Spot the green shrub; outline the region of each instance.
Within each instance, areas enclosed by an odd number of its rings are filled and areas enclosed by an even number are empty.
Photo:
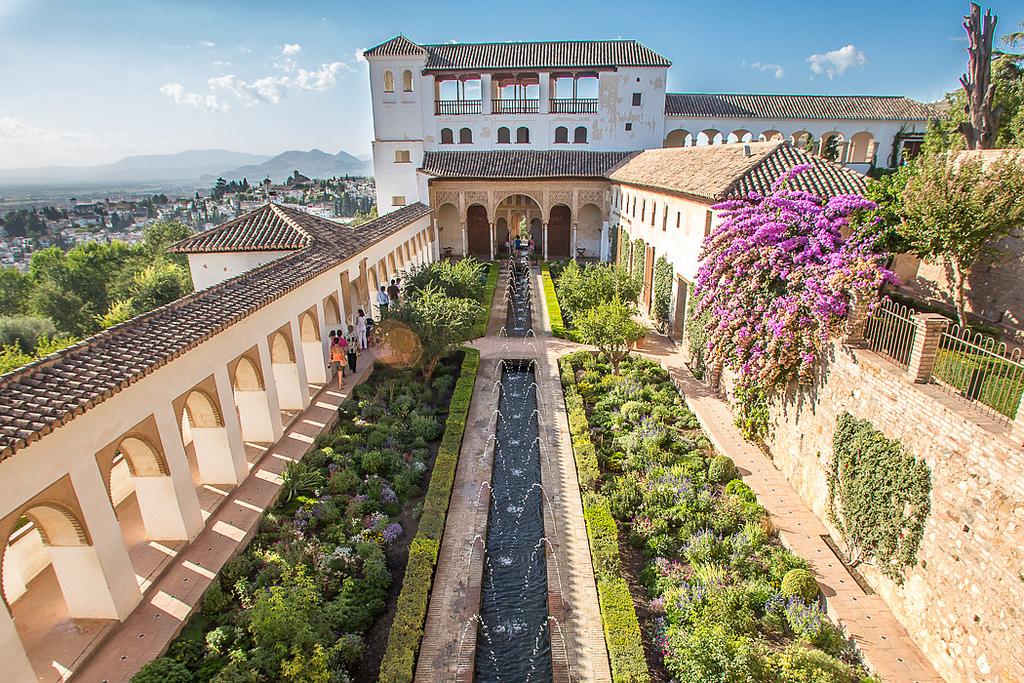
[[[418,532],[411,543],[407,565],[378,678],[381,683],[407,683],[412,681],[416,657],[421,643],[429,596],[459,456],[481,355],[478,350],[466,347],[460,373],[451,399],[447,421],[423,505]]]
[[[203,595],[201,606],[201,613],[206,617],[210,619],[218,619],[223,611],[227,609],[231,601],[231,596],[227,593],[223,591],[219,580],[215,579]]]
[[[752,489],[745,483],[741,479],[733,478],[726,485],[725,490],[726,494],[734,496],[745,502],[756,503],[756,497]]]
[[[854,673],[849,665],[821,651],[798,644],[791,644],[783,652],[773,653],[770,660],[772,669],[777,672],[781,681],[788,683],[848,683],[852,680],[874,680],[861,678]]]
[[[283,481],[280,496],[282,502],[287,502],[300,495],[307,493],[311,493],[316,489],[324,485],[324,479],[321,473],[302,461],[288,462],[282,476]]]
[[[189,683],[193,682],[193,676],[185,665],[166,656],[149,662],[136,674],[131,679],[132,683]]]
[[[51,338],[56,334],[56,327],[49,318],[36,316],[18,315],[0,317],[0,346],[5,346],[17,343],[21,349],[27,353],[33,353],[36,349],[37,343],[41,337]]]
[[[792,569],[784,575],[781,585],[781,592],[784,597],[798,597],[807,602],[811,602],[817,599],[820,589],[813,575],[807,569]]]
[[[561,338],[569,338],[565,326],[560,307],[552,280],[548,264],[541,264],[541,271],[544,295],[549,321],[553,336]]]
[[[725,484],[738,478],[739,474],[737,469],[730,457],[723,455],[718,455],[711,459],[708,469],[708,479],[717,483]]]
[[[483,304],[484,309],[474,326],[470,338],[471,339],[485,336],[489,320],[494,293],[496,288],[499,275],[499,267],[495,262],[488,265],[488,270],[486,282],[479,302]]]

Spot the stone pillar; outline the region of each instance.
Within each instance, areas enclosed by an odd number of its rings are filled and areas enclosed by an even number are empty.
[[[328,382],[326,366],[327,360],[328,338],[323,321],[323,309],[321,301],[316,303],[315,308],[318,319],[317,323],[320,339],[307,340],[301,339],[302,356],[306,370],[309,382],[324,384]]]
[[[547,261],[548,255],[548,222],[543,220],[542,224],[543,246],[543,259]]]
[[[481,76],[481,110],[483,115],[488,115],[492,114],[492,75],[489,73],[483,73]]]
[[[495,259],[496,244],[495,246],[496,238],[496,225],[494,221],[489,222],[489,227],[490,259],[493,260]]]
[[[942,334],[950,322],[945,316],[931,313],[918,313],[914,315],[915,325],[915,333],[914,342],[908,366],[908,374],[915,383],[926,383],[930,380]]]
[[[542,71],[539,75],[539,114],[548,114],[550,111],[550,73]]]
[[[876,139],[872,139],[868,144],[866,152],[866,161],[873,166],[875,165],[877,153],[879,145],[878,141]]]
[[[601,235],[600,252],[599,257],[601,261],[606,262],[610,260],[609,221],[602,221]]]
[[[226,475],[233,470],[233,478],[215,483],[225,483],[238,484],[246,479],[249,472],[244,443],[241,432],[241,427],[237,411],[234,405],[233,387],[227,371],[227,367],[222,365],[214,368],[214,377],[217,393],[217,397],[224,425],[223,430],[226,441],[228,461],[230,468],[224,467],[223,471]],[[197,456],[200,451],[197,446]],[[193,429],[194,435],[197,430]]]
[[[850,140],[844,140],[839,146],[839,153],[838,162],[843,164],[848,163],[849,158],[850,146]]]
[[[461,220],[461,227],[462,249],[462,255],[464,256],[468,255],[468,238],[466,222]]]
[[[71,617],[124,620],[138,604],[142,598],[131,561],[124,543],[123,536],[95,461],[90,461],[82,468],[71,472],[71,480],[92,545],[47,546],[56,576]]]
[[[264,384],[266,400],[266,408],[271,430],[269,443],[276,443],[283,435],[283,427],[281,419],[281,410],[278,390],[274,374],[272,370],[272,359],[268,341],[265,337],[257,339],[257,348]]]
[[[571,224],[570,247],[570,258],[575,260],[577,256],[577,235],[578,223],[574,220]]]
[[[187,457],[182,441],[177,420],[170,404],[166,404],[153,411],[161,448],[169,470],[169,478],[173,485],[174,494],[177,501],[177,514],[180,519],[180,523],[186,534],[185,538],[190,541],[195,539],[205,526]]]
[[[869,312],[870,300],[865,296],[858,296],[854,295],[848,317],[846,343],[850,345],[859,345],[864,341],[864,337],[866,326],[869,316]]]
[[[12,681],[36,681],[37,677],[31,664],[24,646],[18,633],[14,622],[7,608],[3,606],[0,610],[0,652],[4,652],[4,661],[5,679]]]
[[[307,408],[310,404],[309,383],[309,377],[305,361],[304,354],[296,353],[296,372],[300,389],[301,409]],[[293,317],[289,322],[291,335],[293,340],[297,339],[301,340],[301,333],[299,324],[297,318]],[[387,283],[386,277],[383,283]]]

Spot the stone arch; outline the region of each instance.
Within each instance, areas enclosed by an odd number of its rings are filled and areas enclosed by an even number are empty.
[[[781,141],[785,140],[785,136],[781,132],[777,130],[772,129],[763,132],[760,134],[759,139],[761,141]]]
[[[458,207],[454,204],[449,202],[438,207],[436,215],[436,221],[440,254],[443,256],[447,253],[462,254],[463,249],[461,229],[461,219]]]
[[[496,218],[495,225],[496,241],[498,245],[505,245],[509,243],[512,238],[509,228],[508,221],[504,216]]]
[[[31,502],[22,509],[18,516],[27,518],[38,530],[44,544],[48,546],[75,546],[92,545],[86,527],[80,518],[71,508],[60,502],[49,500]]]
[[[414,82],[413,73],[410,69],[405,69],[402,74],[403,92],[414,92]]]
[[[467,209],[466,217],[467,247],[469,255],[490,258],[490,228],[487,207],[481,204],[471,204]]]
[[[576,249],[585,249],[583,257],[599,258],[601,253],[601,244],[603,215],[600,207],[592,203],[586,203],[580,209],[578,214],[576,244]]]
[[[695,144],[698,146],[705,146],[724,143],[725,139],[724,135],[717,129],[710,128],[702,130],[698,133]]]
[[[752,133],[745,129],[737,129],[732,131],[724,141],[731,143],[748,143],[753,141],[754,137]]]
[[[791,142],[795,147],[809,151],[811,151],[810,147],[813,142],[813,136],[808,130],[801,130],[793,133],[790,137]]]
[[[323,303],[324,309],[325,324],[329,326],[338,326],[341,322],[341,313],[337,296],[338,295],[332,294],[325,298]]]
[[[294,363],[296,358],[294,349],[289,336],[279,329],[273,334],[270,345],[272,363],[279,364]]]
[[[383,74],[383,87],[385,93],[393,93],[395,89],[394,73],[390,70],[385,70]]]
[[[872,159],[875,143],[875,138],[871,132],[867,131],[862,131],[853,135],[850,139],[850,144],[848,156],[849,163],[873,163]]]
[[[843,161],[843,146],[846,138],[842,132],[835,130],[824,133],[820,138],[819,155],[830,160],[839,162]]]
[[[311,310],[306,310],[300,316],[300,334],[302,342],[319,342],[321,336],[315,312]]]
[[[682,147],[691,146],[693,141],[692,135],[686,129],[676,129],[667,134],[664,140],[663,146],[667,148],[674,147]]]
[[[530,141],[530,131],[528,127],[524,126],[517,127],[516,136],[516,144],[528,144]]]
[[[453,129],[445,127],[441,129],[440,134],[440,144],[454,144],[454,133]]]
[[[572,212],[569,206],[560,203],[551,207],[549,215],[546,248],[547,252],[546,259],[569,258],[571,245],[571,230]]]
[[[184,414],[188,419],[189,425],[192,429],[199,428],[209,428],[224,427],[224,422],[218,404],[204,389],[196,388],[189,392],[184,402]]]
[[[577,126],[574,130],[573,139],[573,143],[578,144],[584,144],[588,143],[588,129],[584,126]]]
[[[473,135],[472,130],[468,127],[464,127],[459,129],[459,144],[473,144]]]
[[[503,126],[498,128],[496,142],[499,144],[507,144],[511,143],[511,133],[508,127]]]
[[[567,143],[569,142],[568,135],[568,128],[565,126],[559,126],[555,128],[554,137],[554,143],[558,144]]]
[[[261,371],[257,363],[245,354],[239,358],[239,360],[234,370],[232,379],[234,389],[238,391],[265,391],[265,382]]]
[[[152,443],[144,434],[128,434],[119,441],[116,450],[124,456],[130,475],[134,477],[169,476],[170,472],[166,459],[161,449]]]

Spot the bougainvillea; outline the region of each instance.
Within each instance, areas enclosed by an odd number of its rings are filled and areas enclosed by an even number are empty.
[[[709,366],[730,368],[738,373],[740,387],[757,387],[767,393],[794,379],[804,382],[812,380],[814,368],[828,342],[842,332],[855,294],[876,291],[884,283],[894,281],[894,275],[884,267],[885,257],[873,251],[869,243],[846,238],[840,233],[855,212],[873,208],[874,204],[858,195],[837,195],[826,201],[814,194],[789,188],[788,181],[810,167],[801,164],[779,179],[768,194],[751,193],[748,197],[715,205],[726,220],[705,240],[695,290],[695,315],[710,314],[707,347]]]

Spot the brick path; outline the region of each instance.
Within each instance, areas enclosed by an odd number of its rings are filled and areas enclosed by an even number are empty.
[[[361,367],[353,382],[350,378],[340,392],[334,380],[318,392],[307,409],[300,414],[287,426],[281,439],[267,449],[246,480],[233,490],[208,520],[204,529],[150,585],[140,604],[125,621],[115,626],[109,635],[76,670],[74,680],[84,683],[125,683],[147,662],[160,656],[181,630],[202,598],[203,594],[223,565],[244,549],[255,534],[262,514],[276,499],[281,483],[280,475],[288,462],[301,459],[310,448],[316,436],[333,425],[337,417],[337,409],[356,385],[368,377],[377,353],[371,349],[360,356]]]
[[[809,562],[824,595],[829,616],[853,637],[868,666],[884,681],[929,683],[943,681],[879,596],[866,594],[823,540],[828,533],[823,525],[768,457],[757,447],[744,440],[735,425],[729,406],[705,385],[692,376],[672,342],[660,336],[653,336],[643,342],[640,353],[657,361],[667,368],[689,407],[696,415],[703,429],[717,450],[733,459],[745,481],[757,494],[758,502],[768,510],[783,545]]]
[[[550,627],[555,681],[611,681],[581,502],[556,361],[562,350],[561,345],[543,335],[535,339],[507,339],[495,336],[505,320],[504,287],[506,273],[503,269],[495,296],[488,336],[474,342],[482,357],[443,538],[415,678],[418,683],[472,680],[483,564],[482,552],[486,535],[491,467],[495,426],[492,416],[497,401],[493,383],[498,380],[500,358],[534,358],[542,445],[542,482],[545,492],[545,534],[550,544],[547,548],[549,611],[558,621]],[[539,276],[535,278],[534,329],[540,329],[545,318]]]

